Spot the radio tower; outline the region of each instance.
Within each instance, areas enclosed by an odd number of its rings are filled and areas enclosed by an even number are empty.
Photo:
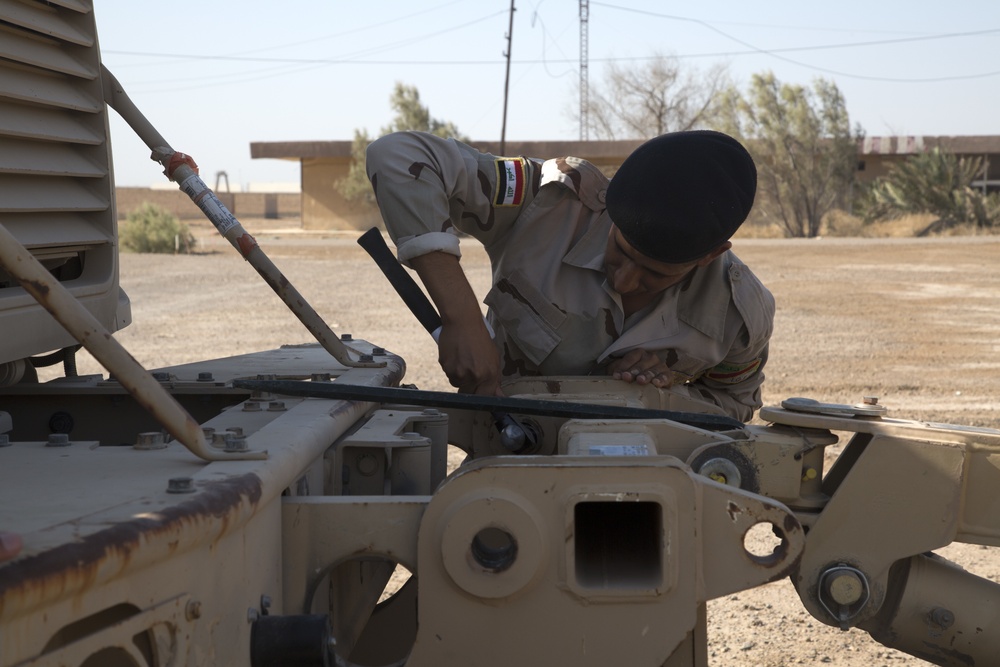
[[[588,102],[589,95],[588,86],[588,31],[589,9],[589,0],[579,0],[580,32],[580,63],[579,67],[580,73],[580,141],[588,141],[588,129],[589,125]]]

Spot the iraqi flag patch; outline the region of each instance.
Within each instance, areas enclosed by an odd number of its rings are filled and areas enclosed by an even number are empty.
[[[759,370],[761,363],[761,357],[744,364],[736,364],[724,362],[716,366],[707,372],[704,377],[715,381],[727,384],[735,384],[743,381],[747,379]]]
[[[496,192],[493,200],[494,206],[519,206],[523,202],[526,183],[526,167],[524,158],[499,158],[495,160],[496,178]]]

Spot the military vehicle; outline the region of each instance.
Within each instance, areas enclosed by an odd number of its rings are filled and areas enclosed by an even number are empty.
[[[0,560],[0,665],[144,666],[193,665],[708,665],[706,601],[789,577],[809,613],[830,626],[868,631],[876,640],[938,665],[990,665],[1000,653],[998,585],[966,572],[931,553],[954,541],[996,546],[1000,541],[1000,431],[891,419],[874,397],[850,406],[795,398],[761,411],[762,425],[743,425],[672,392],[591,377],[524,378],[504,385],[508,398],[487,399],[404,387],[404,361],[375,343],[336,336],[199,178],[192,162],[156,133],[101,62],[94,11],[89,0],[0,0]],[[111,335],[130,323],[129,300],[119,286],[116,210],[108,128],[109,106],[126,119],[166,170],[317,339],[314,343],[157,369],[143,369]],[[102,363],[108,374],[80,376],[73,361],[81,345]],[[63,377],[39,383],[37,367],[63,363]],[[445,455],[449,443],[465,451],[466,462],[449,470]],[[847,444],[832,467],[823,455],[837,441]]]

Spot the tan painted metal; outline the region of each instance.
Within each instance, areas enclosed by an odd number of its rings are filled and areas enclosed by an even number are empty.
[[[61,284],[0,224],[0,266],[19,281],[21,285],[107,369],[111,372],[136,400],[159,420],[167,431],[197,456],[205,460],[220,460],[228,456],[210,448],[199,425],[161,386]],[[233,453],[229,458],[244,459],[266,459],[266,451]]]
[[[222,232],[287,302],[301,299],[222,204],[144,119],[100,62],[90,1],[0,0],[5,52],[0,64],[0,263],[115,373],[115,379],[96,376],[46,384],[25,382],[26,359],[59,337],[20,287],[1,288],[0,323],[30,332],[0,342],[0,531],[17,534],[24,548],[0,563],[0,665],[275,665],[296,640],[311,648],[316,665],[630,665],[656,667],[708,667],[706,602],[789,576],[808,611],[825,624],[868,631],[876,640],[936,665],[993,665],[999,652],[1000,586],[963,571],[930,552],[954,541],[1000,547],[1000,431],[898,420],[872,396],[850,406],[799,398],[760,411],[765,424],[716,432],[664,420],[602,420],[531,417],[539,441],[526,456],[508,456],[489,414],[246,392],[233,381],[257,376],[396,387],[403,378],[403,361],[362,340],[345,347],[306,307],[296,313],[321,343],[144,372],[106,332],[123,324],[126,300],[117,296],[114,214],[104,99],[123,114]],[[716,408],[675,393],[598,378],[526,378],[505,384],[507,395],[712,413]],[[102,284],[82,284],[60,268],[86,259]],[[194,453],[167,441],[146,407],[195,445]],[[445,449],[451,443],[469,455],[465,463],[446,472]],[[847,442],[832,468],[824,462],[829,446]],[[309,620],[329,618],[330,638]],[[244,453],[266,451],[268,459],[239,460]]]

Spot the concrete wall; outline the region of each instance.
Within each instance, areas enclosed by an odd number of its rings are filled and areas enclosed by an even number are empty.
[[[365,230],[374,226],[383,227],[381,217],[375,204],[363,201],[349,202],[342,197],[335,186],[337,181],[347,176],[350,164],[350,158],[303,158],[302,163],[302,220],[304,229],[352,229]]]
[[[302,196],[298,193],[251,193],[216,193],[220,200],[239,218],[264,218],[269,219],[292,218],[302,218]],[[190,199],[186,194],[177,189],[162,190],[158,189],[126,187],[117,187],[116,192],[118,218],[123,219],[146,202],[154,204],[171,212],[181,220],[198,219],[204,218],[204,214]]]

